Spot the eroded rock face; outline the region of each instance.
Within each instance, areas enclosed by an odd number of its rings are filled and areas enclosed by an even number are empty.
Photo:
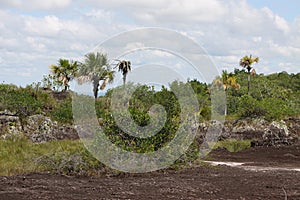
[[[198,128],[194,128],[197,130],[197,141],[201,144],[205,139],[208,141],[218,139],[216,140],[237,139],[249,139],[253,140],[253,146],[260,146],[262,145],[266,146],[286,144],[290,144],[299,139],[300,137],[300,118],[290,118],[276,122],[268,122],[263,119],[259,119],[237,120],[227,121],[223,124],[217,121],[208,121],[197,124]],[[73,139],[79,139],[78,135],[76,129],[79,130],[82,138],[93,138],[93,131],[89,131],[89,127],[85,126],[81,128],[77,126],[75,130],[74,126],[68,125],[62,125],[57,123],[56,121],[52,121],[51,118],[44,115],[36,115],[30,116],[24,121],[26,122],[22,124],[18,116],[14,113],[7,111],[0,111],[0,139],[6,139],[17,135],[21,135],[25,136],[33,142],[36,143],[41,143],[54,140]],[[210,135],[206,135],[208,131]]]
[[[33,143],[41,143],[51,141],[56,139],[60,140],[67,139],[78,139],[78,135],[76,131],[72,126],[60,125],[55,121],[52,121],[49,117],[41,115],[34,115],[29,117],[26,127],[27,127],[27,134]]]
[[[50,141],[56,139],[53,134],[54,131],[57,127],[57,123],[52,121],[50,118],[42,115],[34,115],[29,117],[26,125],[25,128],[26,135],[28,135],[31,141],[35,143],[41,143]]]
[[[22,128],[21,123],[19,117],[12,113],[6,110],[0,112],[0,138],[7,139],[7,138],[12,136],[19,135],[22,133]]]
[[[263,119],[253,119],[249,120],[239,120],[232,123],[230,124],[229,122],[229,126],[232,126],[231,133],[231,138],[236,139],[245,139],[260,138],[261,136],[264,132],[265,127],[267,126],[267,122]],[[230,131],[230,130],[231,129],[227,130]]]
[[[264,131],[264,133],[262,137],[262,140],[260,141],[259,142],[260,145],[268,146],[272,146],[280,144],[291,144],[294,142],[294,138],[290,134],[288,126],[287,126],[285,121],[282,120],[278,122],[273,121]]]
[[[30,116],[26,119],[26,123],[22,125],[20,121],[19,117],[7,111],[6,112],[2,111],[4,112],[0,112],[0,121],[1,125],[0,130],[0,134],[2,139],[6,139],[13,136],[18,135],[22,135],[28,137],[32,142],[37,143],[41,143],[50,141],[58,139],[58,140],[69,139],[78,139],[78,135],[75,129],[71,126],[63,125],[59,125],[56,121],[52,121],[51,118],[43,115],[34,115]]]
[[[219,140],[234,139],[242,140],[247,139],[252,140],[252,146],[265,146],[284,145],[288,145],[292,144],[297,141],[300,136],[300,118],[290,118],[285,120],[269,122],[263,119],[249,119],[226,121],[222,129],[222,133],[219,138]],[[204,138],[209,128],[210,124],[205,122],[199,124],[199,128],[200,136]]]

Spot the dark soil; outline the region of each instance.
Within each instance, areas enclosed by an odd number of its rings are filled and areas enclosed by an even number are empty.
[[[67,177],[62,175],[42,173],[43,174],[31,174],[8,177],[0,177],[0,199],[109,199],[290,199],[300,199],[300,172],[294,171],[279,170],[261,171],[253,171],[223,166],[214,167],[208,166],[201,166],[176,171],[170,170],[141,174],[129,174],[112,177]],[[244,162],[252,162],[253,165],[260,166],[295,168],[300,168],[300,144],[296,144],[291,146],[271,147],[258,147],[252,148],[236,153],[230,153],[223,149],[219,149],[212,152],[206,159],[210,160]]]

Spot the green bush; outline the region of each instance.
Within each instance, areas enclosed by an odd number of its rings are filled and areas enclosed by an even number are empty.
[[[69,98],[59,101],[58,104],[50,113],[51,118],[56,121],[57,121],[62,124],[72,124],[73,122],[72,104],[72,100],[70,96]]]
[[[265,114],[265,118],[270,121],[273,120],[277,120],[281,119],[285,116],[287,116],[292,114],[292,112],[287,103],[281,99],[275,98],[266,98],[261,101],[261,107],[263,107],[264,108],[266,112]]]
[[[259,101],[248,95],[245,95],[239,98],[238,116],[243,117],[243,118],[252,117],[260,117],[265,115],[266,113],[266,112],[265,108],[262,107]]]

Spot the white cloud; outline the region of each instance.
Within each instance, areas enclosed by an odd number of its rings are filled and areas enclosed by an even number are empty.
[[[278,29],[282,31],[286,34],[288,34],[290,30],[290,28],[288,22],[283,18],[273,13],[269,8],[265,7],[261,10],[264,12],[265,12],[268,17],[272,22],[273,20],[273,22]]]
[[[65,27],[63,25],[60,21],[57,16],[47,16],[41,19],[39,18],[30,17],[26,19],[25,24],[25,30],[31,33],[41,36],[56,36],[59,32],[61,30]]]
[[[150,1],[130,0],[125,0],[121,1],[113,0],[108,1],[104,0],[88,0],[87,2],[93,5],[98,5],[104,7],[108,9],[113,9],[122,8],[118,11],[123,12],[141,22],[155,23],[186,22],[212,22],[217,20],[221,20],[224,15],[227,11],[224,3],[217,0],[190,0],[187,2],[179,0],[154,0]]]
[[[145,47],[145,45],[143,43],[139,42],[136,42],[132,43],[127,43],[124,49],[126,51],[128,51],[140,49]]]
[[[60,58],[79,58],[92,49],[96,45],[117,34],[134,28],[149,27],[162,27],[177,31],[191,38],[201,45],[212,57],[219,68],[225,67],[230,70],[238,66],[239,59],[246,54],[258,55],[261,59],[257,66],[258,73],[267,73],[285,70],[289,72],[299,72],[300,62],[300,17],[292,21],[287,22],[284,16],[280,16],[267,7],[261,9],[257,9],[249,5],[246,0],[230,0],[226,1],[216,0],[205,0],[201,1],[195,0],[184,1],[180,0],[155,0],[151,1],[129,0],[108,0],[100,0],[74,1],[68,0],[49,0],[45,1],[35,0],[0,0],[0,70],[0,81],[9,79],[23,82],[15,77],[7,75],[11,72],[20,72],[20,78],[25,76],[33,81],[41,79],[42,74],[47,73],[49,64],[54,63]],[[170,61],[170,54],[160,51],[152,51],[152,56],[148,59],[158,59],[165,58]],[[134,42],[134,37],[131,42],[125,45],[123,49],[131,50],[135,48],[143,48],[143,41]],[[183,45],[176,40],[162,41],[165,46]],[[142,56],[132,63],[143,63],[144,56]],[[24,69],[36,69],[32,74]]]
[[[67,7],[71,2],[71,0],[44,0],[46,1],[38,0],[1,0],[0,3],[0,7],[3,6],[12,7],[24,10],[47,10],[61,8]]]

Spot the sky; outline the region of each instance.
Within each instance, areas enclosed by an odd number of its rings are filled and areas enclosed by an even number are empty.
[[[284,71],[291,73],[300,73],[300,1],[296,0],[170,0],[154,0],[150,1],[136,0],[87,0],[83,1],[75,0],[0,0],[0,83],[11,83],[24,86],[33,82],[41,81],[43,75],[49,73],[49,65],[54,64],[61,58],[79,60],[98,45],[121,33],[143,28],[152,27],[173,30],[193,40],[206,51],[219,71],[226,69],[231,72],[234,68],[239,68],[239,59],[245,55],[251,55],[260,57],[260,62],[254,66],[257,72],[267,74]],[[133,66],[146,64],[131,56]],[[160,52],[159,57],[163,55],[170,60],[177,61],[164,52]],[[180,66],[176,72],[185,73],[188,69]],[[137,59],[142,59],[140,54]]]

